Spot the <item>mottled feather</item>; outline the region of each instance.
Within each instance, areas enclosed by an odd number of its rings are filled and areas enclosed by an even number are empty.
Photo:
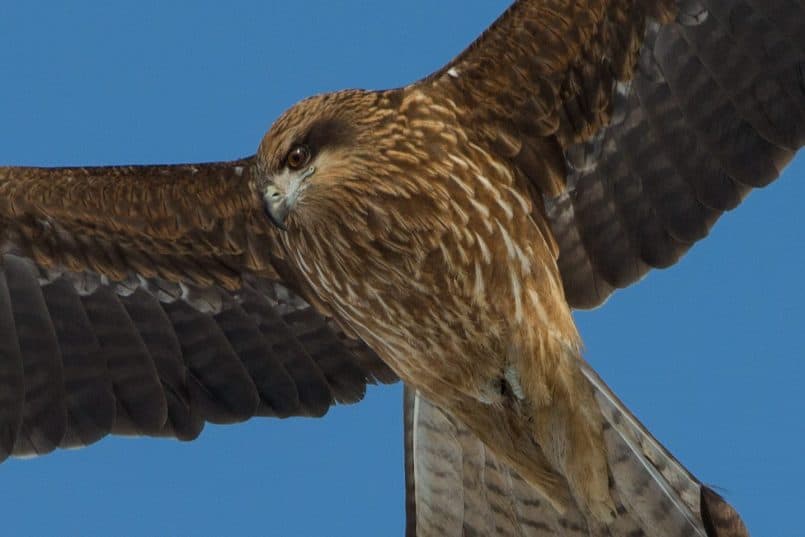
[[[805,141],[803,6],[791,1],[687,0],[519,0],[463,53],[439,71],[407,87],[385,91],[345,91],[308,98],[286,112],[271,127],[255,156],[231,162],[180,165],[79,168],[0,168],[0,331],[0,345],[9,357],[1,366],[0,456],[42,454],[59,447],[86,445],[111,432],[195,438],[206,421],[231,424],[258,415],[323,415],[332,403],[360,400],[367,382],[403,379],[419,395],[407,397],[409,535],[747,535],[733,508],[688,473],[637,421],[584,362],[570,309],[595,306],[654,267],[670,266],[707,233],[723,211],[735,208],[752,188],[769,185]]]
[[[305,368],[283,365],[289,350],[269,344],[261,331],[268,313],[280,322],[270,327],[270,338],[283,338],[336,371],[329,382],[351,395],[338,397],[342,402],[354,402],[362,396],[366,382],[395,380],[383,363],[356,343],[349,347],[336,340],[325,347],[291,326],[299,308],[310,311],[303,299],[279,312],[264,299],[265,311],[245,311],[254,292],[245,280],[264,286],[272,280],[290,297],[295,293],[281,284],[270,250],[255,260],[247,244],[270,243],[273,230],[262,221],[262,213],[253,198],[250,181],[251,160],[192,165],[82,168],[0,168],[1,222],[5,254],[1,260],[8,297],[2,342],[10,347],[2,394],[18,394],[9,403],[3,425],[9,450],[17,454],[43,454],[59,446],[89,445],[109,433],[196,438],[206,421],[237,422],[256,415],[322,415],[336,399],[316,361]],[[298,396],[299,389],[318,400],[313,410]],[[360,353],[364,368],[339,363],[357,361]],[[350,373],[340,377],[339,367]],[[309,311],[311,322],[319,315]]]

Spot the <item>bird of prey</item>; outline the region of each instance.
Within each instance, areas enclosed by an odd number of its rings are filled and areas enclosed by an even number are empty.
[[[651,268],[672,263],[749,189],[771,181],[802,143],[800,60],[797,7],[743,11],[732,4],[518,2],[469,50],[436,74],[398,91],[338,93],[306,100],[274,123],[255,157],[217,164],[87,169],[4,168],[0,174],[0,210],[6,235],[4,344],[6,373],[5,436],[7,453],[27,454],[89,443],[107,433],[194,436],[203,420],[227,422],[258,414],[321,413],[332,400],[349,401],[361,395],[354,379],[392,380],[386,364],[418,393],[410,396],[411,517],[421,535],[442,534],[451,526],[482,531],[486,512],[471,501],[475,475],[502,476],[516,484],[511,522],[580,534],[714,534],[741,526],[724,502],[696,482],[638,425],[583,361],[568,307],[592,307]],[[463,451],[464,504],[438,494],[455,474],[450,451]],[[471,465],[486,458],[487,474]]]

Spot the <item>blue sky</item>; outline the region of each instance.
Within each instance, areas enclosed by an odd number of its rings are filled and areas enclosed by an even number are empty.
[[[312,93],[348,87],[382,88],[401,85],[429,73],[458,53],[506,7],[506,0],[471,2],[464,0],[245,2],[161,2],[3,2],[0,18],[0,163],[38,165],[149,163],[229,159],[252,153],[268,124],[288,105]],[[802,536],[796,524],[804,501],[802,447],[805,442],[805,349],[801,306],[805,301],[805,227],[800,216],[805,195],[805,154],[800,157],[777,184],[752,195],[740,209],[724,217],[709,237],[673,269],[657,273],[613,298],[602,309],[577,315],[589,359],[652,431],[700,478],[715,485],[740,509],[755,535]],[[400,386],[371,388],[363,404],[333,409],[325,419],[261,420],[230,427],[208,427],[197,442],[183,444],[170,440],[108,439],[86,450],[61,452],[40,459],[7,461],[0,468],[0,516],[7,535],[167,535],[390,536],[403,534],[403,492]]]

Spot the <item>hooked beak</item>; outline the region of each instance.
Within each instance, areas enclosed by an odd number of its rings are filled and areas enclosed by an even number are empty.
[[[274,225],[284,231],[288,229],[285,225],[285,221],[290,211],[286,196],[282,194],[280,190],[273,182],[266,187],[263,195],[264,201],[264,208],[267,215]]]
[[[315,173],[316,168],[312,166],[294,177],[289,177],[285,175],[277,180],[271,182],[267,184],[263,192],[264,208],[267,215],[274,225],[283,231],[287,230],[286,221],[299,195],[300,187],[303,181]]]

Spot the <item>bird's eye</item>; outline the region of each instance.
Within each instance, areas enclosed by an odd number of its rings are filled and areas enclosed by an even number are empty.
[[[298,145],[291,149],[286,158],[287,166],[291,169],[296,170],[300,169],[309,162],[311,154],[309,147],[305,145]]]

